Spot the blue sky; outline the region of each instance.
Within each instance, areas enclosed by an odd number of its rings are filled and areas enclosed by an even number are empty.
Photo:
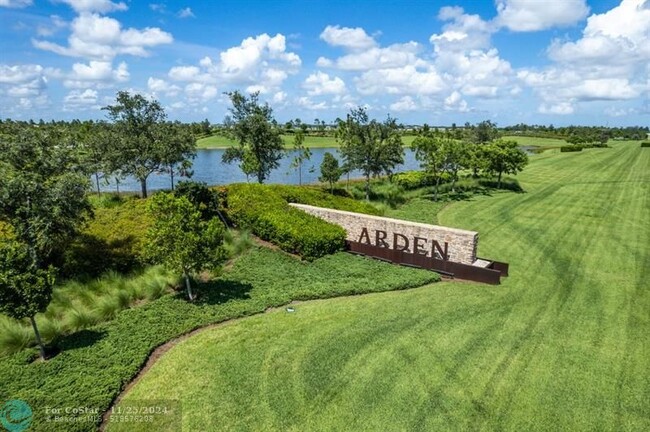
[[[0,0],[0,118],[29,119],[105,118],[100,108],[113,102],[117,90],[136,91],[162,101],[170,119],[222,121],[229,103],[224,93],[237,89],[246,92],[258,91],[273,106],[279,122],[298,117],[307,122],[317,118],[327,121],[343,116],[352,106],[366,106],[374,117],[383,118],[389,113],[404,123],[455,124],[491,119],[501,126],[522,122],[531,124],[648,125],[650,117],[650,0],[340,1],[212,1]]]

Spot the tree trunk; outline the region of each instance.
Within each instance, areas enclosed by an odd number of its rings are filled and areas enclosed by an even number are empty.
[[[452,175],[452,179],[451,192],[454,193],[455,193],[455,184],[457,176],[457,173],[455,173]]]
[[[120,182],[118,178],[116,178],[116,188],[118,197],[120,197],[120,190],[119,188]]]
[[[98,196],[101,197],[101,192],[100,188],[99,177],[98,172],[95,172],[95,176],[97,192]]]
[[[334,182],[330,181],[330,191],[332,195],[333,193],[333,183]]]
[[[366,183],[365,187],[366,197],[366,201],[370,201],[370,176],[368,173],[366,176]]]
[[[437,201],[438,197],[438,189],[440,180],[440,176],[438,175],[436,175],[436,181],[434,191],[434,201]]]
[[[302,166],[302,162],[300,162],[298,167],[299,175],[299,185],[303,184],[302,183],[301,179],[302,179],[301,171]]]
[[[170,165],[170,169],[171,187],[172,192],[174,189],[174,172],[173,165]]]
[[[497,188],[500,189],[501,187],[501,181],[502,173],[503,172],[499,171],[498,176],[498,183]]]
[[[349,190],[350,176],[350,171],[347,172],[347,177],[346,190]]]
[[[141,186],[141,190],[142,198],[147,198],[147,190],[146,179],[140,179]]]
[[[40,356],[42,360],[45,360],[45,348],[42,341],[34,316],[31,316],[30,319],[34,332],[36,341],[39,348],[39,350]]]
[[[189,300],[193,302],[194,298],[191,287],[189,275],[188,276],[187,272],[184,272],[183,275],[185,282],[187,292]]]

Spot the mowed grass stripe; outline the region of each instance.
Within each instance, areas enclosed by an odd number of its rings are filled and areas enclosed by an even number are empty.
[[[279,311],[200,334],[173,349],[154,366],[126,399],[170,397],[183,399],[184,427],[191,430],[650,430],[650,318],[650,252],[649,195],[650,152],[643,153],[637,144],[616,143],[612,149],[585,150],[581,153],[541,155],[519,176],[526,194],[501,193],[451,205],[438,214],[442,224],[480,231],[480,255],[510,262],[512,273],[499,287],[465,283],[441,283],[413,290],[298,304],[295,314]]]
[[[612,184],[628,176],[629,170],[637,165],[638,152],[620,146],[612,153],[593,153],[589,155],[588,166],[573,170],[572,180],[568,181],[566,175],[562,176],[565,185],[548,194],[549,188],[542,190],[544,201],[553,200],[555,211],[536,215],[531,213],[524,224],[516,224],[516,218],[508,218],[509,223],[498,225],[506,228],[491,233],[490,239],[482,238],[483,244],[504,246],[497,251],[490,250],[488,254],[507,253],[508,242],[494,240],[522,236],[529,239],[528,248],[542,248],[543,253],[526,264],[527,255],[515,254],[510,260],[513,267],[533,265],[542,277],[531,277],[530,270],[523,279],[521,273],[515,273],[506,285],[514,282],[520,290],[518,303],[534,305],[530,308],[516,308],[514,320],[526,323],[526,314],[530,315],[527,328],[513,351],[520,355],[521,360],[506,358],[510,363],[496,374],[502,380],[509,380],[505,370],[520,368],[520,374],[526,373],[528,360],[539,355],[535,351],[539,345],[540,339],[546,343],[556,344],[556,339],[567,345],[547,352],[552,355],[545,361],[553,360],[556,369],[548,371],[548,388],[566,396],[575,394],[583,382],[593,387],[593,380],[580,378],[592,368],[601,373],[606,371],[598,361],[581,363],[581,368],[569,367],[573,362],[571,348],[585,344],[584,336],[590,334],[589,329],[583,329],[585,313],[602,312],[602,304],[584,305],[584,298],[575,298],[575,291],[587,295],[595,290],[618,290],[619,282],[617,275],[628,272],[636,276],[635,269],[625,268],[624,250],[611,251],[615,258],[610,257],[611,244],[607,231],[615,227],[608,212],[601,212],[597,218],[586,217],[584,209],[597,210],[608,205],[618,193],[619,201],[642,202],[629,199],[628,195],[634,194],[634,186],[612,188]],[[494,221],[479,216],[472,228],[482,230],[486,221],[489,227]],[[574,414],[570,408],[572,400],[567,398],[566,420],[570,423]],[[619,243],[619,249],[633,250],[634,244]],[[500,410],[502,417],[506,415],[508,407],[502,406]],[[596,426],[600,420],[597,416],[591,416]],[[579,190],[572,187],[577,183],[584,184]],[[512,396],[515,389],[511,388],[504,391]],[[464,215],[472,217],[476,212],[467,211]],[[586,346],[582,351],[589,351],[594,347]],[[486,205],[499,206],[498,201]],[[570,302],[570,310],[562,310]],[[587,323],[592,323],[591,317],[586,317]],[[594,392],[593,388],[586,388],[586,392]],[[569,328],[555,329],[566,324]],[[648,167],[647,161],[639,167]],[[616,335],[610,341],[617,343]],[[518,379],[511,380],[516,387]],[[619,360],[610,358],[615,365]],[[640,235],[647,236],[647,230]],[[442,220],[447,215],[443,211]],[[637,180],[640,172],[635,173]]]

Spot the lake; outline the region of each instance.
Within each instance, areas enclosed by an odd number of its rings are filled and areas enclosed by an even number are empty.
[[[225,164],[221,162],[224,149],[199,149],[193,163],[194,174],[190,180],[207,183],[209,185],[220,185],[247,181],[246,177],[239,168],[237,163]],[[336,148],[313,148],[311,159],[303,163],[302,174],[302,183],[317,183],[320,175],[320,165],[326,152],[333,153],[337,159],[341,160]],[[293,151],[289,151],[280,162],[280,167],[272,171],[266,183],[299,184],[299,177],[297,169],[289,167],[295,155]],[[147,185],[149,190],[170,189],[170,178],[168,174],[153,174],[148,177]],[[420,169],[420,163],[416,160],[412,150],[405,148],[404,163],[398,166],[394,172],[399,172]],[[130,177],[123,180],[120,184],[120,191],[131,192],[140,192],[140,182]],[[114,180],[110,185],[101,185],[102,190],[116,191]],[[354,171],[350,175],[351,179],[363,177],[362,172]],[[533,146],[522,146],[521,148],[528,154],[532,154]],[[188,179],[175,176],[175,183]],[[253,177],[249,181],[256,181]],[[93,188],[95,183],[93,177]]]
[[[207,183],[209,185],[219,185],[242,182],[246,182],[246,177],[239,168],[237,163],[225,164],[221,162],[224,149],[198,149],[196,158],[192,161],[194,174],[190,180]],[[299,184],[299,177],[297,169],[289,167],[295,155],[293,151],[289,151],[281,160],[279,168],[272,171],[265,183]],[[311,160],[303,162],[302,175],[302,183],[316,183],[320,174],[320,165],[326,151],[332,153],[341,161],[340,157],[335,148],[313,148]],[[170,189],[170,178],[168,174],[153,174],[148,177],[147,185],[149,190]],[[409,149],[405,149],[404,164],[396,168],[396,172],[419,169],[419,162],[415,160],[414,153]],[[140,182],[132,178],[126,178],[120,182],[120,191],[140,192]],[[115,191],[115,184],[113,180],[110,186],[101,185],[102,190]],[[363,177],[360,171],[351,172],[351,178]],[[188,179],[175,176],[175,184],[180,181]],[[250,182],[256,181],[252,176]]]

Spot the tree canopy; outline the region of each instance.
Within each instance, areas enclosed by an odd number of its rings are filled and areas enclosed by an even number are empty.
[[[284,154],[284,146],[280,135],[281,131],[273,117],[273,111],[268,103],[260,104],[259,99],[259,92],[254,93],[247,97],[236,91],[228,94],[232,105],[229,109],[229,114],[224,121],[226,134],[233,138],[238,143],[238,147],[227,148],[222,158],[224,163],[240,162],[240,167],[245,174],[255,176],[259,183],[263,183],[269,176],[271,171],[279,167],[279,162]]]
[[[25,244],[36,266],[42,267],[52,263],[58,253],[75,234],[92,213],[86,194],[91,185],[79,158],[79,153],[74,146],[74,142],[64,135],[54,130],[42,131],[37,128],[22,128],[0,138],[0,221],[10,224],[17,240]]]
[[[183,276],[189,300],[195,299],[191,288],[190,275],[206,269],[214,269],[225,259],[226,255],[222,246],[224,235],[224,226],[218,219],[214,218],[208,221],[203,220],[201,213],[185,196],[177,197],[167,193],[159,193],[154,195],[149,203],[149,210],[154,220],[146,236],[146,251],[152,261],[162,264],[171,270]]]
[[[484,155],[485,159],[485,170],[492,175],[497,175],[498,179],[497,187],[501,188],[501,182],[502,174],[516,174],[524,168],[528,163],[528,156],[519,148],[517,142],[511,141],[497,140],[485,147]]]
[[[328,182],[330,186],[330,192],[333,193],[333,187],[334,183],[338,181],[342,174],[342,170],[339,166],[339,161],[335,158],[333,154],[329,152],[325,152],[320,168],[321,174],[318,181],[324,182]]]
[[[390,117],[383,122],[369,119],[365,108],[361,107],[351,110],[345,120],[339,120],[335,138],[340,144],[340,152],[345,161],[345,165],[351,169],[357,169],[362,172],[366,180],[366,200],[370,195],[370,177],[379,175],[383,173],[390,175],[396,166],[403,163],[403,145],[396,120]]]
[[[125,91],[119,91],[117,95],[115,105],[110,105],[102,108],[108,112],[108,117],[113,123],[113,145],[117,151],[111,153],[115,159],[113,165],[119,169],[123,175],[131,175],[140,181],[142,196],[147,197],[147,179],[153,172],[168,172],[173,176],[176,165],[180,164],[187,169],[187,163],[195,154],[195,140],[193,134],[184,128],[180,127],[180,123],[166,123],[166,115],[163,108],[157,100],[150,100],[139,94],[132,95]]]

